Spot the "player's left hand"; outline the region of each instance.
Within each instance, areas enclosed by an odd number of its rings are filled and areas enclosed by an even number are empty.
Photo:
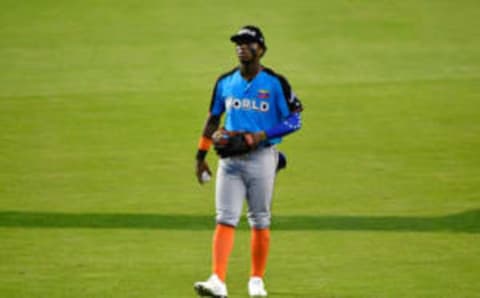
[[[244,137],[246,142],[248,146],[252,148],[256,148],[262,141],[266,140],[266,135],[264,131],[259,131],[261,132],[251,133],[246,133]]]
[[[262,141],[266,139],[266,135],[263,131],[254,133],[236,132],[227,131],[224,129],[218,129],[212,136],[212,138],[215,150],[219,156],[223,158],[228,157],[235,156],[247,153],[257,148]]]

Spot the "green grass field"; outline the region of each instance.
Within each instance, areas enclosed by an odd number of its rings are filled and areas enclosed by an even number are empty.
[[[3,1],[0,19],[0,297],[71,297],[194,297],[192,282],[209,276],[211,235],[214,226],[213,183],[199,187],[194,176],[193,157],[209,104],[211,89],[218,75],[236,66],[235,50],[227,38],[243,24],[254,23],[263,29],[269,49],[263,63],[286,75],[305,106],[303,130],[287,138],[280,147],[289,157],[289,167],[277,179],[270,260],[266,281],[271,297],[361,298],[380,297],[480,297],[480,34],[480,2],[472,0],[342,1],[197,1],[176,0],[146,1]],[[229,297],[245,297],[249,268],[249,232],[244,218],[238,230],[228,278]],[[217,160],[212,152],[207,158],[214,168]]]

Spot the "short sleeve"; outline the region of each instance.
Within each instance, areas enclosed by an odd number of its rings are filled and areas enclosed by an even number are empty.
[[[217,81],[213,89],[211,101],[210,106],[210,114],[213,115],[221,115],[225,110],[225,105],[224,100],[222,96],[222,89],[223,83],[222,85],[222,80],[217,80]]]

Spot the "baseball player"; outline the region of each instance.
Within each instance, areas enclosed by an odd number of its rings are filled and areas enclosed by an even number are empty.
[[[279,153],[276,148],[284,136],[300,129],[302,105],[285,78],[259,63],[267,49],[263,34],[259,28],[254,26],[245,26],[229,39],[236,44],[236,52],[240,65],[227,73],[220,76],[214,87],[208,115],[199,144],[196,156],[196,174],[199,182],[203,183],[211,172],[205,159],[208,151],[212,144],[220,158],[216,178],[216,226],[213,238],[212,253],[212,274],[208,280],[194,283],[194,289],[200,297],[227,297],[226,278],[228,259],[233,247],[235,230],[241,216],[243,201],[247,200],[248,210],[248,221],[251,228],[251,270],[248,290],[250,297],[267,297],[263,280],[269,251],[271,207],[275,175],[278,169],[285,166],[284,156]],[[225,115],[223,127],[220,128],[221,116]]]

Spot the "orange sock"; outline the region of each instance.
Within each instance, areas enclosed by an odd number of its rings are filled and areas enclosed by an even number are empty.
[[[213,239],[212,252],[212,269],[213,273],[217,274],[219,278],[224,282],[226,278],[227,267],[228,263],[228,259],[233,248],[235,228],[227,225],[217,224],[214,235]]]
[[[262,229],[257,229],[253,228],[251,234],[251,276],[263,277],[266,269],[267,259],[269,250],[270,236],[270,228]]]

